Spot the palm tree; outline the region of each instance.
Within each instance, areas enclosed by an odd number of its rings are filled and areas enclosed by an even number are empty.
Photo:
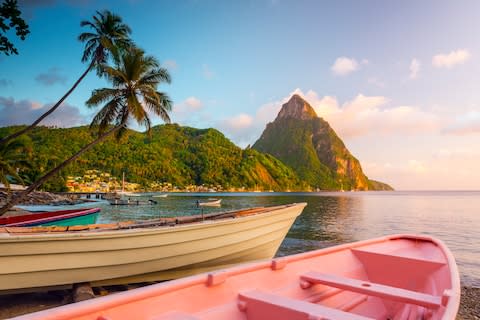
[[[10,185],[9,176],[18,182],[23,184],[23,180],[18,173],[17,169],[24,167],[29,167],[28,157],[31,152],[30,142],[31,143],[30,139],[26,137],[23,139],[17,139],[10,142],[4,145],[0,145],[0,183],[3,183],[7,192],[7,201],[10,196]]]
[[[127,25],[123,23],[120,17],[106,10],[102,12],[97,12],[97,16],[93,16],[93,22],[86,21],[82,21],[80,25],[92,28],[94,32],[87,32],[80,34],[78,38],[81,42],[85,42],[84,52],[82,58],[82,62],[90,62],[88,67],[80,77],[59,101],[30,125],[21,130],[0,139],[0,146],[31,130],[36,126],[46,117],[56,110],[93,68],[97,68],[97,73],[100,74],[101,66],[107,61],[110,54],[113,50],[120,49],[126,49],[133,45],[128,35],[132,32]]]
[[[166,122],[171,122],[168,113],[171,109],[172,103],[167,94],[157,91],[157,86],[162,83],[170,83],[171,79],[167,70],[161,67],[155,58],[144,54],[143,50],[132,47],[131,49],[120,53],[116,53],[114,59],[115,67],[103,65],[101,71],[113,85],[113,87],[94,90],[86,103],[91,108],[103,104],[102,108],[92,121],[91,128],[98,129],[100,136],[55,168],[51,170],[0,209],[0,215],[4,214],[7,210],[24,199],[28,194],[40,186],[48,179],[92,147],[115,133],[118,139],[126,129],[129,119],[134,119],[137,123],[146,127],[150,134],[151,122],[149,113],[158,116]]]

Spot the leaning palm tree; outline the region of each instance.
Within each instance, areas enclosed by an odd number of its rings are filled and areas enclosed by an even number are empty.
[[[93,16],[93,22],[87,21],[82,21],[81,26],[90,27],[94,32],[86,32],[79,35],[78,39],[85,44],[84,52],[82,58],[82,62],[89,62],[88,67],[80,77],[59,101],[37,119],[30,125],[21,130],[0,139],[0,146],[31,130],[36,126],[46,117],[56,110],[92,69],[96,69],[98,74],[101,75],[102,66],[107,60],[112,51],[118,49],[126,49],[133,45],[128,35],[132,32],[127,25],[123,23],[120,17],[108,11],[97,12],[97,16]]]
[[[0,145],[0,181],[4,186],[7,192],[7,200],[9,200],[11,194],[9,177],[13,179],[17,182],[22,184],[25,183],[18,173],[19,168],[31,167],[28,158],[31,153],[31,140],[27,137],[23,137],[24,139],[20,138],[3,145]]]
[[[115,133],[118,139],[126,129],[130,118],[147,128],[147,132],[150,133],[151,121],[149,114],[159,116],[164,122],[170,122],[169,113],[172,103],[167,94],[157,91],[157,87],[162,83],[170,83],[171,79],[167,70],[161,67],[156,59],[150,56],[146,56],[142,50],[137,48],[131,48],[130,50],[116,54],[114,61],[116,67],[102,66],[102,72],[113,85],[113,87],[94,90],[86,103],[89,107],[103,106],[91,123],[91,128],[98,130],[99,134],[98,138],[91,142],[55,168],[51,170],[21,193],[10,200],[5,206],[0,209],[0,215],[4,214],[7,210],[24,199],[28,194],[40,186],[47,180],[92,147]]]

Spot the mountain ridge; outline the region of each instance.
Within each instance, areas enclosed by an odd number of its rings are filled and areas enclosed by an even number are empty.
[[[328,122],[318,116],[307,101],[295,94],[282,107],[275,120],[267,125],[261,136],[252,147],[261,152],[270,154],[292,168],[300,178],[306,181],[313,189],[332,190],[394,190],[389,186],[381,182],[372,183],[363,172],[360,162],[353,156]]]

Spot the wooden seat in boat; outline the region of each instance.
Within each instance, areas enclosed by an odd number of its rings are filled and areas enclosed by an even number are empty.
[[[442,303],[442,297],[421,293],[414,291],[384,285],[356,279],[347,278],[335,275],[316,272],[311,271],[304,274],[300,277],[301,281],[301,286],[305,289],[314,284],[321,284],[337,288],[387,299],[398,301],[398,302],[409,303],[429,308],[438,308]]]
[[[255,290],[239,294],[239,301],[238,306],[241,311],[246,312],[248,320],[262,320],[266,319],[287,320],[320,320],[325,319],[348,320],[373,320],[371,318],[350,313],[312,303]]]

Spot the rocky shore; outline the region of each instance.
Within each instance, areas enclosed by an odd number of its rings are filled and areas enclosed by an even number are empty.
[[[462,289],[461,303],[457,317],[457,320],[480,320],[480,288],[463,286]]]
[[[69,205],[78,204],[84,201],[79,199],[75,196],[69,196],[59,195],[47,192],[36,191],[31,193],[30,193],[24,201],[19,204],[24,205]],[[3,190],[0,190],[0,206],[3,206],[6,202],[7,196],[7,192]],[[21,213],[25,211],[17,208],[12,208],[6,215],[13,215]],[[17,191],[13,191],[13,195],[14,197]]]

